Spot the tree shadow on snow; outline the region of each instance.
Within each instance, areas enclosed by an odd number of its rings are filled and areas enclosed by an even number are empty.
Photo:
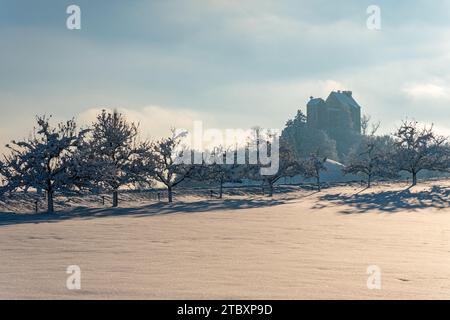
[[[175,202],[170,204],[162,202],[145,205],[139,207],[97,208],[89,208],[83,207],[75,208],[69,211],[63,211],[50,214],[46,213],[34,214],[28,214],[0,213],[0,227],[8,225],[32,223],[36,224],[43,223],[52,223],[72,219],[91,219],[105,217],[113,217],[126,216],[145,217],[157,215],[178,214],[186,214],[207,212],[222,211],[256,208],[278,206],[294,198],[280,200],[270,199],[235,199],[213,200],[208,200],[189,202]]]
[[[450,188],[442,188],[435,185],[431,190],[425,191],[412,192],[410,188],[399,191],[385,191],[373,193],[362,193],[361,191],[353,195],[339,194],[328,194],[320,197],[319,202],[312,208],[317,209],[329,208],[341,205],[345,205],[351,207],[338,212],[345,214],[364,213],[374,210],[391,213],[398,212],[404,210],[414,211],[420,209],[432,208],[439,209],[445,209],[450,208]]]

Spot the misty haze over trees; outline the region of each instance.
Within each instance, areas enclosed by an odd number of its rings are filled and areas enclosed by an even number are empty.
[[[225,157],[230,146],[218,145],[210,151],[201,151],[208,154],[201,164],[188,164],[178,161],[182,156],[193,157],[194,151],[181,148],[184,135],[174,135],[155,141],[140,141],[138,125],[129,121],[117,111],[110,112],[103,110],[89,128],[79,129],[73,119],[51,127],[50,117],[40,116],[36,118],[37,126],[28,139],[13,141],[7,146],[9,152],[0,160],[0,196],[15,192],[28,192],[45,193],[48,212],[54,212],[54,194],[101,193],[112,193],[112,207],[119,206],[119,191],[133,187],[139,189],[161,186],[166,188],[169,202],[173,202],[173,190],[180,185],[190,186],[196,182],[207,188],[212,184],[219,188],[218,198],[222,198],[224,184],[252,181],[260,184],[263,191],[272,197],[275,185],[282,178],[298,176],[313,180],[318,191],[322,190],[321,174],[328,169],[326,165],[329,160],[337,160],[344,164],[343,174],[356,175],[367,182],[369,188],[375,179],[395,179],[405,174],[409,175],[413,186],[417,184],[419,172],[426,171],[450,172],[450,148],[448,139],[435,133],[432,127],[423,126],[414,121],[404,121],[392,135],[376,135],[379,123],[371,124],[368,116],[360,117],[360,108],[353,99],[349,91],[332,93],[326,101],[312,98],[308,104],[308,117],[299,110],[293,119],[288,120],[279,140],[278,158],[278,171],[271,175],[262,175],[260,169],[265,166],[260,163],[237,164],[238,150],[232,150],[232,163]],[[272,137],[259,135],[259,128],[254,128],[254,135],[249,144],[264,145],[269,154],[274,154]],[[328,130],[322,129],[324,119],[330,119],[330,114],[337,122]],[[243,146],[246,159],[253,157],[261,160],[262,154],[252,154],[248,148]]]

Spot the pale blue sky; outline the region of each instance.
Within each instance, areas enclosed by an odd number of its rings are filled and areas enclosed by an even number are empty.
[[[366,113],[383,122],[383,130],[389,132],[405,116],[436,125],[443,132],[450,134],[450,1],[300,1],[267,0],[155,1],[47,1],[0,0],[0,144],[13,138],[26,136],[35,114],[53,114],[58,120],[76,116],[87,122],[99,107],[119,108],[141,123],[146,135],[159,136],[170,126],[183,126],[193,120],[204,120],[207,127],[234,128],[248,128],[256,125],[281,129],[287,119],[294,116],[298,108],[304,108],[309,96],[325,96],[331,89],[350,89]],[[82,14],[82,30],[66,29],[66,7],[71,4],[80,5]],[[382,28],[378,32],[366,28],[366,9],[371,3],[381,7]]]

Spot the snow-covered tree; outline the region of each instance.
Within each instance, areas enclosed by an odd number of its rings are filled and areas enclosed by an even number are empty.
[[[6,164],[1,160],[0,161],[0,196],[2,195],[5,190],[4,191],[4,187],[7,183],[6,177],[8,174],[8,168]]]
[[[358,147],[350,154],[348,163],[343,170],[344,174],[362,174],[366,176],[367,180],[367,187],[370,188],[372,180],[376,177],[383,178],[392,178],[396,176],[396,172],[392,155],[393,143],[391,138],[388,136],[377,137],[379,136],[370,135],[364,137]]]
[[[407,172],[412,175],[412,184],[414,187],[417,183],[417,175],[421,170],[440,171],[444,171],[448,170],[448,149],[446,146],[447,138],[436,134],[433,129],[433,126],[429,127],[419,127],[418,122],[414,121],[403,121],[402,125],[398,128],[394,135],[395,141],[395,153],[394,158],[398,166],[398,170]]]
[[[364,114],[361,118],[361,134],[364,136],[374,136],[375,134],[378,130],[381,124],[381,122],[379,121],[375,123],[372,123],[371,120],[371,116],[369,115]]]
[[[235,182],[239,181],[239,173],[238,166],[236,163],[236,152],[234,152],[234,156],[233,163],[227,163],[226,158],[226,151],[224,147],[218,146],[211,152],[203,156],[209,158],[201,165],[195,165],[192,171],[191,170],[190,178],[199,181],[215,182],[219,184],[219,198],[222,199],[223,195],[223,185],[228,182]]]
[[[441,171],[445,172],[450,173],[450,141],[448,141],[443,145],[442,150],[441,152],[440,152],[443,159],[442,160],[442,169]]]
[[[320,156],[319,152],[314,152],[316,153],[313,153],[306,159],[302,162],[303,172],[303,176],[306,178],[313,178],[315,179],[317,184],[317,188],[320,193],[321,190],[321,186],[320,173],[323,171],[327,171],[325,164],[327,160],[327,157],[324,157]]]
[[[195,166],[188,163],[185,164],[180,161],[183,157],[183,151],[191,155],[191,150],[183,149],[183,135],[173,133],[171,137],[161,139],[150,144],[146,152],[140,159],[141,165],[141,169],[139,170],[147,181],[152,181],[153,179],[165,185],[168,192],[168,199],[169,203],[173,202],[173,189],[191,175]]]
[[[111,113],[103,109],[93,124],[89,142],[80,148],[80,152],[76,158],[76,163],[80,170],[78,174],[79,178],[85,183],[94,185],[100,190],[112,191],[113,197],[112,207],[117,207],[119,202],[118,193],[119,188],[129,185],[137,180],[136,171],[135,173],[136,160],[141,150],[140,144],[137,143],[138,127],[135,123],[127,121],[124,115],[115,110]]]
[[[44,190],[47,196],[47,206],[48,212],[54,212],[54,196],[55,192],[64,192],[76,188],[76,180],[68,169],[71,161],[71,157],[83,140],[87,130],[83,130],[79,131],[74,120],[59,123],[56,127],[51,127],[49,121],[50,117],[42,116],[36,118],[37,122],[37,126],[29,139],[18,141],[13,141],[5,146],[10,150],[9,154],[3,157],[1,173],[6,178],[6,185],[1,188],[5,191],[10,191],[21,190],[28,191],[29,189]]]
[[[295,176],[295,175],[303,173],[303,167],[300,161],[298,161],[296,155],[291,146],[287,142],[285,138],[281,138],[279,143],[278,150],[272,152],[272,144],[271,142],[273,137],[269,136],[267,137],[257,136],[257,144],[264,143],[267,145],[267,150],[270,154],[273,161],[278,161],[278,170],[272,174],[264,175],[261,171],[261,169],[267,166],[260,164],[251,164],[246,167],[246,175],[249,179],[262,181],[262,188],[267,185],[269,190],[269,196],[272,197],[275,183],[282,178]],[[278,157],[278,159],[274,159],[274,157]]]

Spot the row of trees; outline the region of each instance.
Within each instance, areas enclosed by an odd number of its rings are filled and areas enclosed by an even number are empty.
[[[376,133],[380,126],[380,122],[372,124],[370,116],[364,115],[361,120],[362,134],[345,138],[345,147],[337,148],[336,141],[330,139],[326,132],[308,126],[306,116],[299,110],[294,119],[288,121],[282,135],[283,140],[289,145],[297,158],[303,158],[313,153],[325,157],[342,162],[346,166],[342,173],[361,175],[365,177],[369,188],[373,179],[378,178],[383,178],[387,179],[398,178],[401,172],[405,172],[411,175],[413,185],[417,184],[418,173],[425,170],[434,171],[449,172],[449,142],[447,138],[439,135],[433,130],[433,126],[427,127],[422,127],[415,121],[403,121],[402,125],[391,135],[378,136]]]
[[[342,173],[346,175],[351,174],[365,177],[369,189],[374,179],[393,179],[400,178],[401,173],[407,173],[411,175],[412,186],[417,185],[419,173],[426,170],[434,172],[441,172],[450,173],[450,144],[447,138],[436,133],[432,127],[421,126],[415,121],[403,121],[401,125],[393,135],[375,135],[380,124],[376,123],[369,130],[367,122],[364,132],[360,137],[345,160],[345,166]],[[313,131],[309,131],[310,134],[301,140],[298,136],[294,138],[300,140],[298,144],[292,142],[290,132],[286,135],[282,136],[280,152],[280,168],[276,175],[263,178],[273,190],[273,183],[280,178],[301,175],[306,178],[312,178],[316,180],[318,191],[322,190],[320,180],[321,172],[327,170],[325,164],[332,149],[326,148],[328,144],[319,131],[317,133],[319,142],[314,152],[314,144],[310,141],[303,141],[307,138],[314,141]],[[312,152],[308,155],[304,150]],[[301,147],[297,150],[295,146]]]
[[[260,166],[256,165],[249,166],[233,164],[227,164],[223,161],[197,165],[181,163],[176,159],[180,159],[182,136],[173,135],[170,137],[151,142],[138,140],[138,125],[127,121],[123,115],[117,112],[108,112],[103,110],[89,129],[78,129],[74,119],[53,127],[49,124],[51,117],[42,116],[37,118],[37,125],[30,138],[20,141],[13,141],[6,146],[10,151],[0,162],[0,175],[4,182],[0,189],[0,193],[35,190],[39,193],[46,191],[48,212],[54,212],[54,196],[56,192],[67,193],[87,191],[96,192],[112,192],[112,207],[118,206],[119,200],[118,194],[119,189],[132,186],[147,187],[159,183],[166,186],[168,193],[168,201],[173,202],[173,189],[185,180],[216,181],[220,184],[220,197],[222,197],[222,187],[225,182],[236,182],[245,177],[263,180],[259,173]],[[210,156],[225,159],[225,150],[218,146]],[[280,176],[268,178],[271,187]]]
[[[419,173],[424,170],[444,172],[450,172],[450,146],[447,138],[435,133],[432,126],[428,127],[422,127],[415,121],[404,121],[392,136],[387,135],[383,136],[376,136],[374,131],[369,135],[363,136],[361,141],[357,147],[351,153],[346,167],[344,173],[361,174],[367,178],[367,186],[371,187],[371,181],[375,178],[397,178],[401,172],[405,172],[411,175],[413,187],[417,184],[417,178]]]
[[[138,125],[127,121],[123,115],[117,112],[108,112],[103,110],[89,129],[78,129],[74,120],[59,124],[55,127],[50,126],[50,117],[37,117],[37,126],[30,138],[20,141],[12,141],[7,147],[10,151],[0,162],[0,175],[3,179],[0,193],[35,190],[39,193],[45,191],[47,196],[48,212],[54,212],[54,192],[112,192],[112,204],[115,208],[119,203],[118,191],[131,186],[145,187],[163,184],[167,189],[169,202],[173,202],[173,189],[181,183],[189,181],[214,182],[219,184],[219,197],[221,198],[224,183],[248,179],[261,182],[263,186],[267,186],[271,197],[274,185],[280,178],[299,175],[316,180],[319,192],[321,186],[320,177],[328,158],[333,156],[332,149],[320,148],[326,145],[331,146],[323,136],[314,149],[315,134],[302,127],[303,132],[310,132],[302,138],[294,131],[285,130],[280,140],[279,153],[279,170],[271,176],[261,175],[261,164],[237,164],[237,150],[232,164],[226,162],[226,149],[220,145],[208,155],[212,158],[201,164],[184,164],[177,161],[182,155],[182,136],[175,135],[155,141],[138,141]],[[447,139],[436,134],[431,127],[420,127],[415,121],[405,121],[393,136],[375,136],[376,128],[361,137],[359,142],[348,157],[343,174],[356,174],[366,176],[369,188],[374,178],[396,178],[401,171],[411,173],[413,185],[417,184],[417,174],[423,170],[448,172],[450,165],[450,149]],[[266,143],[268,152],[272,152],[270,139],[256,135],[256,144]],[[295,146],[292,142],[292,137],[301,142]],[[303,119],[293,119],[303,125]]]
[[[21,141],[13,141],[6,146],[11,152],[0,161],[0,174],[3,178],[3,184],[0,189],[0,193],[19,191],[27,191],[34,188],[38,193],[45,191],[47,196],[48,212],[54,212],[54,192],[66,193],[86,191],[101,192],[113,192],[113,207],[119,206],[118,192],[120,188],[132,185],[145,183],[150,185],[157,181],[167,186],[169,193],[169,201],[172,201],[172,188],[185,179],[191,169],[180,166],[175,163],[172,154],[180,140],[174,137],[152,142],[138,142],[138,126],[134,123],[127,122],[123,115],[117,112],[108,112],[104,110],[89,129],[78,129],[74,120],[59,124],[55,127],[51,127],[49,121],[51,117],[37,117],[37,126],[29,139]]]

